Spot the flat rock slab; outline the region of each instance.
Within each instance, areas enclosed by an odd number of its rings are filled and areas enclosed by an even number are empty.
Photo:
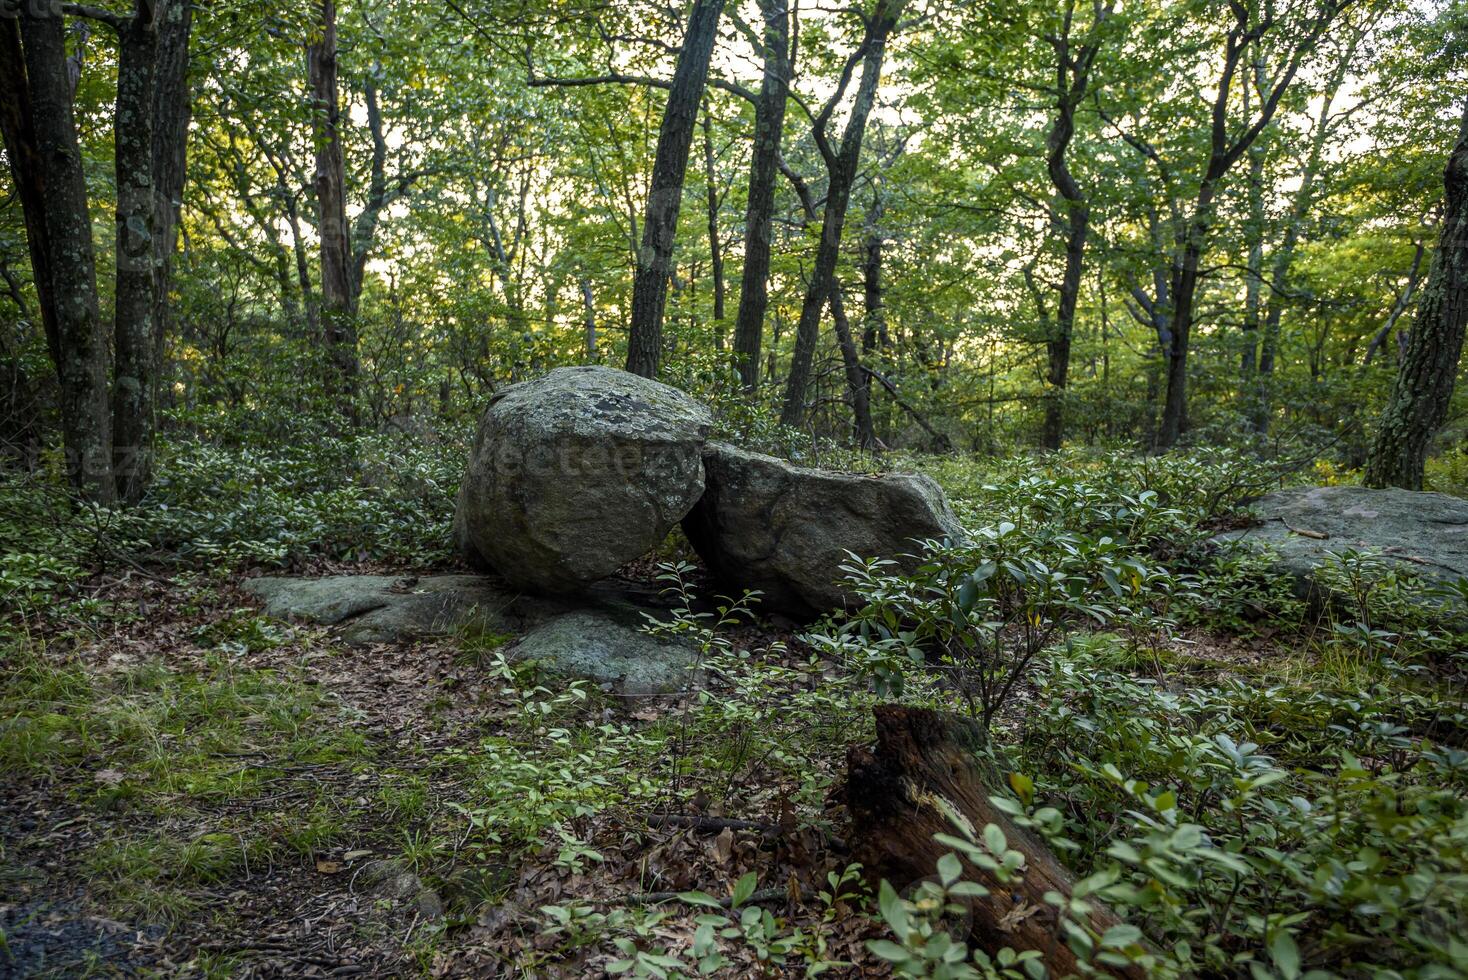
[[[656,616],[665,611],[652,592],[605,583],[589,588],[580,602],[518,594],[486,578],[472,575],[441,575],[416,578],[373,575],[339,575],[320,578],[264,577],[247,580],[243,587],[263,601],[266,613],[274,618],[300,620],[337,629],[343,641],[353,644],[394,643],[424,639],[492,633],[525,635],[505,651],[512,660],[537,662],[553,673],[590,680],[626,696],[645,696],[682,690],[690,686],[697,654],[690,646],[650,636],[640,630],[646,612]]]
[[[1254,545],[1267,545],[1277,556],[1277,567],[1295,577],[1308,592],[1314,586],[1316,572],[1329,557],[1349,550],[1368,552],[1400,563],[1405,571],[1447,583],[1468,575],[1468,500],[1439,493],[1417,492],[1394,488],[1377,490],[1351,486],[1291,488],[1267,494],[1253,506],[1262,524],[1220,534],[1215,541],[1239,541]]]
[[[528,632],[509,652],[516,659],[544,664],[555,673],[578,677],[608,686],[627,697],[642,697],[690,689],[696,680],[697,654],[691,647],[652,636],[604,612],[586,610],[568,613],[554,618]]]
[[[529,619],[537,620],[564,610],[539,600],[532,600],[504,591],[482,577],[470,575],[449,575],[414,578],[372,575],[338,575],[315,579],[287,577],[265,577],[248,580],[243,586],[264,601],[266,614],[277,618],[302,620],[321,625],[340,627],[342,639],[355,644],[393,642],[471,632],[509,632]]]

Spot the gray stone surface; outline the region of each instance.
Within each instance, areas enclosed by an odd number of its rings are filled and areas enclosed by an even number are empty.
[[[553,673],[589,680],[631,697],[682,690],[689,684],[696,652],[689,646],[650,637],[639,629],[648,613],[662,616],[666,606],[651,588],[607,582],[587,589],[579,601],[512,593],[487,578],[465,575],[410,577],[337,575],[320,578],[265,577],[248,580],[243,587],[263,600],[267,615],[337,628],[344,641],[355,644],[390,643],[477,633],[525,634],[505,650],[510,660],[534,660]]]
[[[380,859],[367,862],[355,874],[353,880],[354,886],[389,902],[399,910],[415,916],[422,922],[435,922],[443,917],[443,904],[437,892],[430,888],[400,860]]]
[[[704,454],[706,493],[682,523],[686,534],[723,588],[735,592],[752,589],[763,591],[759,607],[805,617],[843,606],[854,598],[844,587],[840,566],[848,561],[847,551],[865,558],[887,557],[910,569],[916,562],[907,556],[919,551],[918,540],[965,537],[939,485],[923,475],[899,473],[874,476],[817,470],[721,444],[710,444]]]
[[[574,593],[655,547],[691,508],[704,489],[701,451],[712,419],[706,408],[677,389],[618,370],[601,367],[557,368],[541,378],[508,387],[497,394],[483,413],[456,506],[453,540],[470,565],[492,568],[512,585],[549,593]]]
[[[342,638],[353,644],[392,642],[472,631],[509,631],[565,609],[509,592],[482,577],[469,575],[445,575],[420,578],[364,575],[340,575],[314,579],[287,577],[262,577],[245,581],[244,588],[263,600],[267,614],[281,619],[298,619],[321,625],[340,627]]]
[[[619,694],[635,697],[673,692],[690,688],[695,678],[697,652],[689,646],[649,636],[624,619],[601,611],[583,610],[556,617],[533,629],[508,651],[512,659],[541,663],[553,673],[582,678],[610,687]]]
[[[1394,488],[1378,490],[1349,486],[1294,488],[1273,492],[1259,499],[1253,507],[1261,522],[1258,526],[1226,532],[1214,539],[1220,543],[1235,542],[1268,547],[1277,557],[1278,568],[1294,576],[1304,593],[1313,589],[1315,573],[1328,556],[1348,550],[1368,551],[1401,563],[1405,571],[1448,582],[1468,575],[1468,500],[1439,493],[1417,492]]]

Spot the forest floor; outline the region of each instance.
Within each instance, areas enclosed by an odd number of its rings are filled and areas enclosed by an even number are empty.
[[[108,625],[79,642],[48,644],[48,623],[31,624],[32,659],[9,685],[4,710],[42,712],[25,742],[4,747],[9,760],[24,752],[29,767],[0,800],[1,976],[125,975],[291,977],[410,974],[598,976],[613,957],[595,943],[604,921],[563,924],[545,908],[572,909],[579,918],[644,908],[693,889],[722,899],[748,871],[757,872],[759,903],[780,913],[784,935],[797,934],[831,976],[886,976],[890,969],[863,949],[885,929],[832,886],[848,865],[838,787],[847,746],[869,734],[861,699],[815,724],[798,717],[789,728],[806,736],[799,773],[759,755],[782,749],[779,732],[759,729],[785,698],[814,692],[843,669],[787,632],[756,624],[723,631],[735,651],[758,657],[762,718],[744,718],[723,745],[691,697],[620,700],[586,687],[584,698],[556,694],[470,640],[356,647],[337,642],[328,631],[265,620],[237,579],[169,581],[137,568],[92,583],[90,598],[109,610]],[[1189,674],[1224,674],[1278,657],[1271,644],[1200,633],[1172,642],[1189,653]],[[365,885],[361,871],[382,859],[412,873],[444,909],[422,909],[417,897]],[[704,909],[675,903],[634,926],[686,946]],[[575,831],[542,848],[505,858],[555,821]],[[758,951],[730,956],[730,977],[756,971]],[[381,567],[337,565],[319,571],[381,573]],[[601,735],[595,750],[577,731]]]
[[[861,942],[881,931],[870,919],[801,900],[846,866],[833,828],[841,819],[782,773],[742,755],[728,781],[694,777],[677,755],[692,732],[681,697],[622,702],[590,687],[582,698],[559,697],[460,640],[353,648],[318,630],[266,621],[236,580],[173,582],[136,568],[91,584],[89,598],[109,610],[107,624],[82,641],[48,642],[52,624],[29,623],[31,655],[0,701],[7,714],[37,713],[37,725],[9,732],[6,761],[27,763],[0,800],[0,976],[147,975],[337,976],[390,974],[496,975],[514,963],[534,974],[585,976],[610,957],[578,943],[577,930],[547,932],[542,907],[586,903],[602,911],[643,908],[647,893],[700,889],[722,897],[746,871],[758,871],[763,904],[821,924],[830,960],[862,959]],[[446,913],[363,883],[361,870],[384,858],[420,877]],[[611,757],[587,759],[559,742],[535,759],[550,727],[591,731],[612,726]],[[476,837],[476,819],[510,851],[552,820],[574,827],[576,837],[508,860]],[[613,794],[608,772],[623,782],[668,784],[632,806],[591,804]],[[730,630],[740,651],[800,642],[764,628]],[[817,785],[834,785],[844,744],[832,740]],[[692,935],[694,907],[651,927]],[[520,827],[494,827],[497,811],[515,810]],[[794,677],[810,664],[792,654],[781,658]],[[796,902],[770,900],[767,884],[790,890]],[[751,731],[745,754],[766,748]],[[662,814],[673,814],[683,826],[659,826]],[[545,814],[535,815],[535,794],[544,792]],[[382,571],[336,565],[333,573]]]
[[[241,584],[269,562],[179,560],[88,544],[60,571],[33,515],[0,528],[35,551],[6,566],[12,604],[0,628],[0,977],[679,976],[881,976],[927,940],[894,944],[893,914],[943,914],[880,901],[853,865],[841,792],[848,748],[872,741],[872,707],[887,700],[962,710],[952,683],[869,616],[870,633],[740,616],[684,622],[704,653],[702,685],[684,694],[631,700],[506,658],[507,635],[470,635],[405,645],[347,646],[329,630],[268,619]],[[994,724],[989,750],[1012,804],[1169,958],[1171,972],[1294,979],[1305,973],[1436,977],[1468,974],[1459,924],[1468,920],[1468,693],[1459,638],[1443,630],[1415,584],[1361,556],[1343,564],[1362,616],[1308,609],[1262,559],[1207,548],[1218,521],[1180,512],[1136,490],[1134,469],[1081,482],[1063,460],[1042,484],[1027,459],[1000,477],[957,464],[944,481],[966,521],[1001,560],[1062,570],[1084,589],[1051,595],[1017,621],[1061,624]],[[291,560],[294,574],[421,574],[443,566],[410,555],[381,561]],[[320,536],[311,516],[277,519],[253,497],[213,519],[254,547],[263,537],[235,514]],[[340,522],[406,542],[426,539],[414,523],[360,520],[349,507]],[[1183,460],[1145,480],[1234,481]],[[1180,502],[1218,496],[1183,482],[1169,493]],[[873,595],[905,595],[902,580],[868,581]],[[660,569],[644,561],[627,574],[652,583]],[[959,613],[939,602],[936,631]],[[442,513],[414,517],[442,531]],[[996,975],[974,954],[974,976]],[[1018,532],[1004,515],[1031,515]]]

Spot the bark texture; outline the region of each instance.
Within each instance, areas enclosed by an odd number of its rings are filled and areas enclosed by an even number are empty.
[[[673,271],[673,254],[677,225],[690,148],[708,73],[709,65],[725,0],[694,0],[661,124],[645,212],[633,294],[626,370],[647,377],[656,377],[661,359],[662,325],[669,279]]]
[[[967,823],[976,837],[991,823],[1003,832],[1008,848],[1025,854],[1024,870],[1018,881],[1003,884],[968,864],[969,877],[988,888],[989,895],[972,900],[970,935],[990,953],[1004,947],[1041,951],[1049,976],[1083,975],[1078,958],[1065,941],[1055,908],[1043,900],[1047,891],[1070,896],[1074,880],[1041,840],[1016,825],[992,803],[974,752],[983,743],[977,724],[958,716],[898,705],[875,707],[877,739],[875,747],[856,746],[849,751],[845,796],[852,823],[853,856],[873,878],[885,878],[898,890],[934,874],[938,860],[953,849],[934,840],[935,834],[962,835],[951,814]],[[1092,909],[1087,927],[1098,935],[1122,921],[1106,907],[1089,898]],[[1141,979],[1147,975],[1141,967],[1090,964],[1085,971]]]
[[[789,13],[785,0],[762,0],[761,9],[764,19],[763,42],[763,78],[755,109],[755,129],[745,219],[744,259],[733,346],[742,384],[749,391],[758,386],[765,311],[768,305],[768,280],[771,260],[774,199],[790,69]]]
[[[186,178],[188,133],[192,112],[192,93],[189,72],[189,60],[193,4],[187,0],[164,0],[158,11],[157,63],[153,91],[152,158],[155,201],[155,307],[153,316],[155,373],[162,384],[171,290],[173,257],[177,247],[179,217]]]
[[[24,76],[22,96],[28,112],[34,153],[11,154],[12,165],[30,159],[40,170],[17,183],[43,187],[37,223],[43,226],[45,268],[35,270],[39,279],[44,270],[54,326],[48,338],[58,377],[63,442],[70,484],[87,499],[107,504],[116,499],[111,456],[111,420],[108,403],[107,350],[99,315],[93,246],[83,164],[72,109],[72,92],[62,16],[40,3],[23,6],[18,22],[24,67],[8,64],[4,70],[7,79]],[[11,62],[17,51],[7,42],[2,58]]]
[[[154,315],[157,311],[156,246],[157,227],[153,151],[154,96],[158,38],[155,5],[149,0],[137,0],[132,16],[118,26],[119,54],[114,133],[114,156],[117,202],[115,235],[114,366],[112,390],[112,457],[118,497],[132,503],[140,499],[152,473],[156,378]]]
[[[1382,414],[1374,447],[1368,459],[1364,482],[1369,487],[1399,486],[1410,490],[1422,490],[1425,463],[1431,440],[1447,416],[1468,321],[1468,103],[1465,103],[1459,137],[1445,170],[1446,201],[1441,235],[1389,403]]]
[[[345,212],[345,182],[337,77],[336,13],[334,0],[321,0],[321,36],[307,48],[308,73],[313,105],[313,129],[315,140],[315,186],[318,208],[318,233],[320,241],[321,324],[328,365],[328,389],[343,416],[353,420],[358,359],[354,317],[349,233]]]

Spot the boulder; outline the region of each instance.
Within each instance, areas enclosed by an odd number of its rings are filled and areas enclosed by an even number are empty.
[[[549,593],[574,593],[655,547],[687,513],[704,490],[702,448],[712,420],[707,408],[675,388],[604,366],[555,369],[539,379],[507,387],[494,397],[482,415],[458,499],[454,525],[455,545],[472,565],[492,568],[513,586]]]
[[[611,581],[591,586],[577,600],[516,594],[479,575],[445,575],[401,578],[366,575],[336,575],[322,578],[262,577],[245,581],[244,588],[262,600],[267,615],[332,627],[345,643],[359,645],[490,634],[521,636],[504,651],[511,661],[534,661],[550,673],[589,680],[624,696],[635,697],[682,691],[694,681],[698,651],[693,645],[648,635],[640,629],[650,618],[665,620],[671,615],[669,600],[652,587]]]
[[[1253,504],[1259,525],[1226,532],[1213,539],[1218,543],[1237,542],[1268,549],[1278,568],[1294,577],[1301,595],[1307,596],[1317,591],[1316,573],[1331,555],[1350,550],[1372,553],[1401,565],[1404,570],[1430,579],[1450,582],[1468,575],[1468,500],[1443,494],[1397,489],[1370,489],[1353,486],[1291,488],[1269,493]]]
[[[918,474],[863,475],[813,469],[721,444],[710,444],[704,452],[705,494],[683,522],[685,533],[721,585],[735,595],[745,590],[761,590],[760,607],[805,618],[852,602],[840,566],[849,561],[847,553],[892,559],[907,570],[916,566],[919,540],[962,540],[965,536],[938,484]]]
[[[532,601],[516,596],[475,575],[404,577],[369,575],[337,575],[314,579],[290,577],[261,577],[245,581],[244,588],[262,600],[267,614],[279,619],[299,619],[319,625],[338,627],[343,640],[353,644],[388,643],[468,632],[508,632],[528,621],[537,621],[560,610],[540,611]]]
[[[696,678],[697,650],[691,645],[650,636],[623,617],[596,610],[582,610],[561,615],[531,630],[507,653],[514,661],[539,663],[552,673],[590,680],[626,697],[641,697],[690,689]]]

